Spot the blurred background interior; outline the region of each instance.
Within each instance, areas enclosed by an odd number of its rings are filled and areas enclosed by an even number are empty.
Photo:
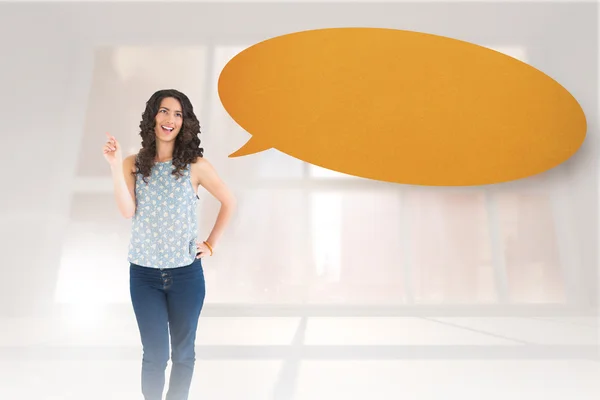
[[[594,3],[330,3],[198,3],[62,4],[0,4],[2,47],[2,220],[0,367],[0,398],[13,399],[131,399],[139,397],[140,341],[129,301],[127,250],[130,222],[121,217],[114,202],[110,170],[101,153],[106,131],[118,137],[126,155],[136,153],[141,143],[138,127],[146,101],[155,90],[174,87],[189,95],[200,121],[205,155],[238,198],[238,210],[213,257],[204,260],[208,294],[198,333],[198,364],[193,398],[229,399],[406,398],[412,399],[473,398],[488,390],[487,398],[576,398],[598,398],[598,270],[597,266],[598,134],[598,6]],[[465,40],[503,52],[542,70],[567,88],[581,104],[589,120],[587,142],[573,158],[551,171],[517,182],[472,188],[433,188],[390,184],[353,177],[316,167],[273,150],[241,158],[226,158],[251,137],[231,120],[219,101],[217,83],[221,68],[242,49],[271,37],[300,30],[336,26],[377,26],[428,32]],[[200,237],[208,235],[218,211],[218,203],[200,188]]]

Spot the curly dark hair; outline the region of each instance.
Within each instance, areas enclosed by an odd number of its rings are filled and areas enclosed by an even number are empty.
[[[155,92],[146,103],[146,108],[142,115],[142,119],[139,126],[142,139],[142,146],[135,160],[136,174],[142,174],[144,182],[148,183],[147,178],[151,175],[151,170],[155,163],[156,149],[155,118],[157,114],[162,100],[169,97],[177,99],[181,103],[183,118],[183,122],[180,131],[175,140],[172,163],[176,167],[172,173],[178,177],[182,175],[181,171],[187,168],[187,164],[194,162],[199,157],[203,157],[204,148],[199,147],[201,142],[199,137],[200,131],[200,124],[194,112],[193,107],[188,97],[184,94],[174,89],[166,89]]]

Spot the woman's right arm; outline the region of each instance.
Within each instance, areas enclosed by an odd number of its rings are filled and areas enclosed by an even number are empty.
[[[103,154],[110,166],[111,170],[115,199],[120,212],[127,219],[132,218],[135,214],[136,209],[135,186],[135,159],[135,155],[128,156],[123,161],[122,157],[121,146],[114,136],[107,133],[107,141],[103,148]]]
[[[128,219],[133,217],[136,211],[135,190],[135,177],[132,172],[134,171],[135,155],[133,155],[125,158],[122,163],[116,163],[111,167],[115,199],[120,212],[124,217]]]

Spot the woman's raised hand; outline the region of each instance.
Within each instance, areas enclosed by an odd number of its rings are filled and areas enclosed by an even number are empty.
[[[123,161],[121,147],[116,138],[108,133],[106,133],[107,137],[107,141],[103,147],[103,153],[104,157],[110,165],[112,167],[116,165],[121,165],[122,161]]]

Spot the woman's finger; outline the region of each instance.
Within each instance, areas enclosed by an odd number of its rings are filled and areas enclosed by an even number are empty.
[[[116,145],[118,144],[116,138],[108,133],[107,131],[106,134],[108,139],[108,143],[110,143],[114,145]]]

